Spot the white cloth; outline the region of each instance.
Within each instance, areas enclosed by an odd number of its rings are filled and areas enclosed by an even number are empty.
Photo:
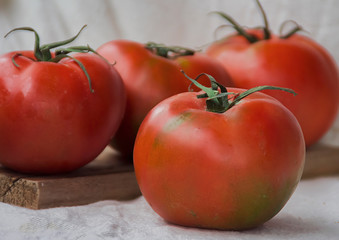
[[[254,0],[184,0],[122,0],[93,1],[89,0],[33,0],[29,1],[23,0],[0,0],[0,54],[13,50],[33,49],[33,33],[17,33],[7,39],[2,38],[8,31],[15,27],[28,26],[35,28],[39,33],[43,44],[65,39],[74,35],[84,24],[88,24],[87,28],[75,43],[80,44],[88,44],[95,48],[107,41],[122,38],[143,42],[152,41],[168,44],[175,44],[187,47],[198,47],[209,43],[214,40],[214,32],[217,27],[227,22],[220,17],[209,13],[213,11],[222,11],[229,14],[242,25],[250,27],[263,26],[262,18]],[[308,35],[328,49],[334,56],[339,63],[339,54],[338,50],[339,38],[338,32],[339,16],[336,11],[339,7],[339,0],[283,0],[277,1],[261,0],[273,32],[278,34],[280,26],[284,21],[293,19],[297,22],[306,30]],[[224,36],[225,32],[218,33],[218,37]]]
[[[105,239],[148,240],[157,239],[165,240],[169,239],[182,240],[186,239],[199,240],[216,240],[220,239],[227,240],[253,240],[278,239],[301,240],[339,240],[339,176],[302,180],[295,192],[280,213],[263,225],[255,229],[241,232],[233,231],[221,231],[182,227],[167,223],[153,211],[143,197],[128,201],[103,201],[84,206],[56,208],[40,210],[31,210],[0,203],[0,240],[16,240],[51,239],[55,240],[82,239],[87,240]]]

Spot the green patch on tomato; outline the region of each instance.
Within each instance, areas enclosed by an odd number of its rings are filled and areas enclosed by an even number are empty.
[[[173,131],[179,127],[184,123],[191,119],[192,119],[192,113],[187,111],[185,111],[179,115],[172,118],[167,122],[163,128],[163,132],[169,132]]]

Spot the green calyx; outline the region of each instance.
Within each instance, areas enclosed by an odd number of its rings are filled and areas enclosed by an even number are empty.
[[[280,38],[282,39],[286,39],[290,37],[296,33],[300,31],[304,31],[304,30],[299,24],[292,20],[288,20],[284,22],[283,22],[281,26],[280,27]],[[294,24],[294,27],[289,31],[285,34],[283,34],[283,31],[285,27],[288,23],[290,23]]]
[[[191,82],[193,84],[206,93],[198,95],[197,94],[197,98],[207,98],[206,103],[207,111],[218,113],[223,113],[230,109],[246,97],[256,92],[264,90],[280,90],[288,92],[296,96],[296,94],[293,90],[286,88],[271,86],[260,86],[252,88],[241,93],[240,94],[232,92],[228,92],[226,88],[215,80],[211,75],[205,73],[199,74],[194,80],[188,76],[182,71],[182,72]],[[211,88],[204,86],[197,81],[203,75],[207,76],[211,83]]]
[[[167,46],[163,44],[160,44],[152,42],[149,42],[145,44],[145,48],[151,51],[157,55],[162,57],[169,58],[176,58],[181,56],[194,55],[195,51],[191,49],[178,46]]]
[[[91,79],[86,69],[82,63],[78,60],[67,54],[75,52],[82,53],[87,53],[92,52],[97,54],[95,50],[88,46],[75,46],[64,48],[60,48],[55,50],[54,57],[50,50],[67,44],[72,42],[79,36],[81,32],[87,25],[84,25],[77,34],[73,37],[66,40],[62,41],[55,42],[43,45],[40,45],[40,38],[37,32],[33,28],[29,27],[22,27],[13,29],[4,36],[7,37],[11,33],[15,31],[21,30],[33,32],[35,36],[34,55],[36,59],[31,59],[38,62],[44,61],[47,62],[51,62],[58,63],[61,59],[66,58],[70,58],[74,60],[84,72],[88,80],[89,84],[90,92],[94,92],[93,87],[92,89]],[[12,57],[12,61],[15,66],[20,67],[16,62],[15,58],[22,55],[18,53]]]
[[[244,37],[249,43],[253,43],[257,42],[261,40],[267,40],[271,38],[271,32],[269,27],[269,23],[267,17],[267,16],[259,0],[255,0],[258,7],[262,16],[264,22],[264,26],[260,27],[263,31],[263,39],[260,39],[256,36],[247,32],[243,26],[242,26],[238,23],[229,15],[219,11],[211,12],[219,15],[227,21],[229,22],[232,27],[236,30],[238,34]],[[286,39],[288,38],[297,32],[303,30],[300,26],[296,24],[296,27],[291,30],[287,33],[283,35],[279,35],[281,39]],[[284,23],[283,22],[282,27],[286,24]]]

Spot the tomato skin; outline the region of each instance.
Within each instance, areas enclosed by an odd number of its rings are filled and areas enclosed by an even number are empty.
[[[229,75],[223,68],[220,63],[213,59],[202,54],[195,53],[193,56],[182,56],[175,59],[170,59],[159,56],[144,47],[145,45],[137,42],[126,40],[114,40],[104,44],[97,49],[98,53],[113,63],[120,74],[126,87],[127,95],[127,105],[125,115],[121,125],[111,144],[126,157],[131,158],[133,153],[133,146],[138,129],[142,121],[148,112],[158,103],[162,100],[180,92],[186,92],[190,83],[179,70],[183,70],[189,75],[194,77],[203,72],[211,74],[221,83],[227,86],[232,85]],[[209,82],[207,77],[202,79],[202,83]]]
[[[255,86],[266,85],[271,85],[293,89],[297,93],[296,97],[282,95],[279,91],[266,91],[266,93],[276,98],[284,104],[297,118],[303,130],[306,145],[309,146],[317,142],[329,129],[332,125],[338,113],[339,91],[339,80],[338,69],[334,60],[324,48],[311,39],[301,35],[295,34],[286,39],[281,39],[273,33],[271,39],[267,40],[261,40],[251,44],[245,38],[238,35],[230,36],[212,44],[206,51],[207,55],[219,60],[230,74],[236,87],[249,89]],[[249,32],[262,39],[262,31],[249,30]]]
[[[240,230],[252,228],[262,224],[277,214],[288,200],[298,184],[302,174],[305,156],[305,145],[301,129],[294,115],[278,101],[262,93],[255,93],[247,97],[226,112],[221,114],[206,111],[205,99],[196,99],[197,93],[190,92],[176,95],[163,101],[153,108],[141,125],[136,139],[134,153],[134,164],[137,180],[143,195],[155,212],[171,223],[187,226],[207,228]],[[240,92],[244,90],[228,88],[230,92]]]
[[[16,52],[4,54],[0,58],[0,163],[7,167],[20,172],[39,174],[50,174],[68,172],[76,169],[86,164],[95,158],[108,144],[110,140],[114,135],[121,121],[125,108],[126,97],[123,83],[120,76],[116,70],[101,58],[94,54],[81,53],[72,55],[83,64],[91,78],[93,94],[90,90],[88,80],[83,71],[73,59],[66,58],[57,63],[47,62],[36,62],[26,57],[34,57],[32,51],[23,51],[21,56],[16,56],[15,60],[19,67],[15,66],[11,59]]]

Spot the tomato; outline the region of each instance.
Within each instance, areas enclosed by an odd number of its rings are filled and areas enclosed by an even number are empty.
[[[302,128],[305,139],[306,145],[309,146],[320,140],[332,125],[338,113],[339,87],[338,83],[339,79],[338,69],[334,59],[323,47],[308,37],[298,34],[292,34],[300,28],[297,27],[284,37],[269,32],[268,27],[265,30],[270,34],[265,36],[265,31],[258,29],[243,30],[247,36],[247,39],[243,33],[228,36],[210,45],[206,51],[207,55],[220,61],[221,63],[230,74],[236,87],[249,89],[256,86],[265,85],[272,85],[290,88],[296,91],[297,97],[286,97],[279,92],[275,91],[266,91],[266,93],[274,97],[283,103],[297,118]]]
[[[226,88],[237,100],[232,101],[226,111],[210,111],[208,102],[201,98],[197,98],[198,93],[192,92],[180,93],[161,102],[152,109],[146,117],[141,125],[136,139],[134,153],[134,164],[136,176],[141,192],[154,211],[170,223],[193,227],[240,230],[252,228],[265,222],[278,213],[288,200],[295,189],[301,177],[304,164],[305,152],[305,145],[301,129],[294,115],[277,100],[263,93],[256,92],[241,99],[245,95],[244,90],[236,88]]]
[[[107,59],[112,63],[116,62],[115,66],[122,78],[126,87],[127,95],[127,103],[126,112],[122,123],[115,137],[111,144],[124,155],[128,159],[132,158],[134,142],[139,127],[142,121],[151,108],[164,99],[178,93],[188,91],[189,83],[181,73],[181,69],[192,76],[197,75],[202,72],[212,74],[222,83],[226,85],[233,85],[227,72],[223,69],[222,65],[215,60],[202,54],[195,53],[191,50],[176,47],[172,48],[153,43],[145,44],[127,40],[114,40],[104,44],[97,49],[98,53]],[[208,82],[207,77],[201,81]],[[169,55],[174,54],[174,56]]]
[[[0,58],[0,163],[9,168],[21,172],[39,174],[50,174],[67,172],[78,168],[93,160],[106,147],[118,128],[124,114],[126,98],[123,82],[117,71],[106,61],[100,56],[90,53],[78,53],[57,62],[37,59],[38,53],[31,51],[20,51],[3,54]],[[58,57],[55,53],[46,53],[53,56]],[[61,54],[65,54],[64,50]]]

